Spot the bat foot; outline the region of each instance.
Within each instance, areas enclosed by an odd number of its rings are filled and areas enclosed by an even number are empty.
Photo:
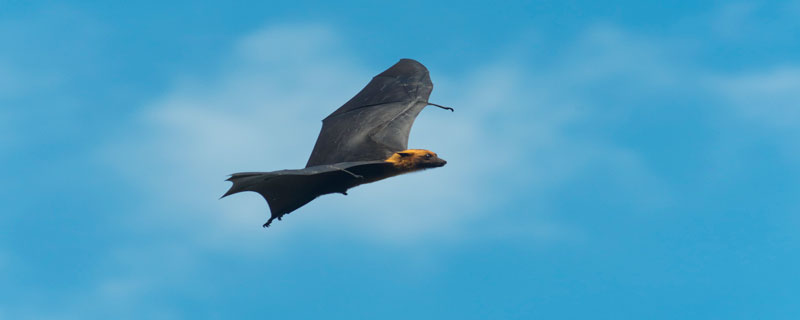
[[[273,222],[274,217],[271,217],[267,222],[262,225],[262,228],[268,228],[271,224],[272,220]]]

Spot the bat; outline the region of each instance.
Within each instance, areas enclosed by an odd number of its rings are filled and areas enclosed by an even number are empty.
[[[322,121],[322,128],[305,168],[267,172],[248,172],[234,173],[226,180],[234,183],[222,198],[239,192],[250,191],[259,193],[267,201],[271,215],[263,227],[269,227],[274,219],[279,219],[322,195],[336,193],[347,195],[348,189],[405,173],[444,166],[446,162],[435,153],[424,149],[408,149],[407,145],[410,131],[414,121],[423,108],[429,105],[452,111],[454,109],[427,102],[433,88],[427,68],[417,61],[410,59],[402,59],[397,63],[376,76],[356,95]]]

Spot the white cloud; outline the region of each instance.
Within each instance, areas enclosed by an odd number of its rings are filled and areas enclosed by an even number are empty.
[[[670,192],[636,152],[600,138],[569,134],[575,124],[629,116],[629,111],[613,105],[600,105],[584,87],[618,80],[620,94],[645,97],[650,90],[677,91],[691,88],[727,101],[730,109],[745,122],[796,133],[799,68],[791,66],[737,75],[718,74],[669,57],[670,44],[664,39],[646,39],[607,25],[589,30],[553,64],[533,74],[522,54],[466,69],[459,78],[438,71],[430,64],[435,85],[432,101],[456,107],[455,114],[433,108],[422,112],[411,134],[410,147],[431,148],[449,161],[447,167],[390,179],[351,190],[350,196],[331,195],[319,198],[266,231],[259,228],[269,215],[265,201],[251,192],[217,201],[230,184],[222,180],[231,172],[303,167],[319,131],[320,120],[358,91],[378,70],[361,65],[339,39],[338,34],[323,26],[292,25],[266,28],[240,39],[225,62],[212,63],[211,69],[223,70],[210,77],[180,78],[165,95],[144,106],[138,118],[132,120],[119,142],[101,149],[101,156],[149,195],[127,222],[150,233],[169,234],[170,245],[161,242],[116,249],[108,259],[114,274],[104,274],[85,292],[60,297],[54,311],[37,309],[46,302],[32,303],[28,306],[0,306],[0,318],[11,313],[16,318],[42,318],[44,313],[119,315],[119,311],[144,312],[152,318],[179,318],[146,300],[155,291],[181,281],[180,275],[190,274],[200,252],[197,244],[213,249],[256,251],[261,255],[281,252],[281,244],[309,236],[356,237],[361,240],[420,247],[455,241],[521,240],[532,245],[591,238],[591,231],[553,219],[559,214],[546,193],[576,178],[601,171],[615,173],[617,186],[630,197],[633,206],[650,207],[669,201]],[[512,216],[496,209],[510,202],[526,202],[525,213]],[[0,96],[16,92],[17,83],[0,79]],[[10,256],[0,251],[0,271],[8,269]],[[0,126],[12,121],[6,111],[0,108]],[[491,190],[498,186],[517,192],[516,196]],[[0,65],[0,74],[19,71]],[[748,12],[734,10],[732,20]]]
[[[716,164],[711,172],[714,178],[723,181],[729,181],[745,168],[746,161],[759,155],[752,152],[755,146],[774,148],[778,153],[793,159],[800,159],[800,109],[796,106],[800,105],[800,66],[783,66],[735,74],[710,76],[705,86],[724,104],[725,114],[720,116],[729,127],[721,136],[730,138],[721,140],[714,148]]]
[[[303,167],[318,133],[322,119],[358,91],[376,72],[357,63],[337,39],[336,33],[320,26],[285,26],[264,29],[243,38],[213,78],[184,79],[167,93],[146,106],[119,144],[103,149],[103,156],[151,196],[131,222],[151,230],[186,231],[166,248],[121,250],[110,259],[127,269],[100,282],[84,297],[116,310],[134,309],[162,283],[191,269],[197,254],[197,243],[212,250],[280,253],[286,243],[309,237],[345,237],[411,247],[424,265],[426,258],[417,251],[455,242],[473,243],[486,240],[521,241],[532,247],[568,242],[583,242],[592,237],[590,226],[570,225],[558,220],[558,209],[548,198],[552,191],[575,179],[604,172],[639,212],[671,202],[672,191],[636,152],[599,137],[570,134],[570,128],[578,124],[627,116],[631,110],[615,105],[598,106],[590,87],[600,82],[613,81],[627,97],[642,97],[654,92],[667,93],[694,90],[730,101],[729,105],[742,114],[758,109],[753,101],[775,101],[764,123],[789,121],[780,117],[790,109],[798,72],[791,68],[742,76],[723,76],[670,59],[666,46],[605,25],[586,32],[565,55],[537,74],[526,73],[528,62],[505,58],[465,71],[459,79],[439,72],[429,64],[436,87],[431,101],[456,107],[454,114],[433,108],[422,111],[412,131],[409,147],[433,149],[450,162],[446,167],[390,179],[351,190],[350,196],[331,195],[318,198],[266,231],[259,228],[270,212],[258,194],[246,193],[217,201],[230,184],[222,180],[231,172]],[[501,211],[508,202],[525,203],[520,214]],[[168,319],[169,310],[153,311]],[[649,108],[648,104],[634,104],[639,108]]]
[[[718,76],[713,79],[712,88],[742,116],[750,120],[772,128],[795,130],[800,122],[800,74],[800,66],[784,66],[766,70],[738,75]]]
[[[147,134],[133,134],[103,152],[121,172],[137,182],[155,198],[148,208],[159,213],[141,216],[139,223],[177,225],[204,232],[197,238],[212,245],[221,239],[248,237],[258,246],[265,245],[258,239],[319,234],[353,234],[397,244],[412,244],[430,240],[449,241],[482,234],[475,231],[477,225],[488,226],[506,213],[493,211],[515,197],[493,189],[501,186],[529,194],[530,201],[546,201],[540,193],[570,178],[592,163],[627,172],[624,184],[655,180],[633,153],[596,141],[584,141],[566,136],[562,128],[581,116],[584,100],[571,97],[570,88],[560,88],[564,70],[555,70],[538,76],[522,73],[520,62],[499,60],[463,73],[468,76],[457,79],[431,72],[436,88],[431,100],[456,107],[455,114],[431,107],[419,116],[411,135],[409,147],[433,149],[450,162],[446,167],[387,180],[353,189],[349,196],[331,195],[319,198],[277,223],[266,234],[259,226],[268,216],[267,204],[256,194],[248,193],[217,201],[230,184],[223,181],[227,174],[239,171],[264,171],[303,167],[318,133],[322,119],[358,91],[378,70],[368,70],[354,62],[333,31],[319,26],[288,26],[264,29],[241,39],[229,60],[222,63],[224,71],[212,79],[194,79],[177,84],[172,91],[148,105],[131,130]],[[553,228],[530,228],[539,238],[563,238],[569,227],[559,226],[540,212],[530,212],[526,216]],[[536,205],[544,210],[548,205]]]
[[[751,35],[757,21],[755,21],[753,15],[759,6],[751,2],[731,2],[723,5],[711,14],[710,21],[711,30],[724,39],[739,40],[744,35]]]

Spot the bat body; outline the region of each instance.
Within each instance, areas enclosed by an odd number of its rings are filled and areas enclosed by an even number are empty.
[[[401,174],[445,165],[446,161],[441,159],[434,153],[428,150],[407,148],[409,133],[414,120],[424,107],[432,105],[447,109],[452,109],[428,103],[428,99],[433,87],[427,69],[419,62],[409,59],[402,59],[398,63],[376,76],[355,96],[323,120],[322,129],[306,166],[302,169],[265,172],[253,172],[235,173],[229,179],[233,184],[223,197],[243,191],[253,191],[262,195],[270,206],[271,216],[263,226],[268,227],[272,221],[301,207],[321,195],[333,193],[345,194],[351,188]]]

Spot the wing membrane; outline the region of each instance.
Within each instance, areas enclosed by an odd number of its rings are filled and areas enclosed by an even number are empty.
[[[395,152],[407,149],[409,133],[416,117],[426,105],[433,87],[427,69],[417,61],[409,59],[402,59],[396,64],[375,77],[357,94],[346,103],[323,120],[323,126],[306,167],[343,162],[381,160],[385,159]]]

